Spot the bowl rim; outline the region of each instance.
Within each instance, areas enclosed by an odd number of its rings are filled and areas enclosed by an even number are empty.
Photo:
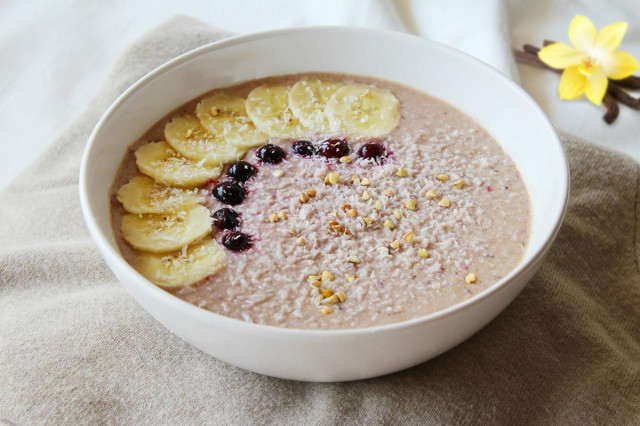
[[[79,176],[79,192],[81,208],[86,223],[95,244],[109,265],[114,262],[123,274],[125,280],[141,288],[159,303],[202,321],[248,333],[264,335],[274,333],[281,336],[320,337],[325,336],[351,336],[395,331],[417,327],[444,319],[469,308],[507,289],[510,284],[537,266],[537,261],[545,255],[559,232],[568,207],[570,180],[569,164],[565,151],[552,124],[541,108],[526,91],[508,76],[479,59],[448,45],[407,33],[362,27],[334,26],[309,26],[270,30],[242,35],[233,36],[198,47],[182,54],[155,68],[141,77],[112,102],[95,126],[84,149]],[[389,324],[358,328],[322,330],[295,328],[258,324],[226,316],[200,308],[179,298],[157,286],[137,272],[124,258],[117,248],[112,248],[94,220],[89,201],[87,183],[89,158],[97,137],[104,125],[120,107],[125,102],[139,90],[157,77],[183,63],[209,52],[256,40],[303,33],[326,32],[342,32],[347,37],[355,33],[375,35],[409,41],[418,41],[465,61],[471,66],[481,68],[506,84],[527,102],[551,136],[562,159],[560,163],[563,170],[558,171],[561,176],[562,205],[549,216],[554,222],[552,230],[526,263],[522,261],[501,279],[468,299],[427,315]]]

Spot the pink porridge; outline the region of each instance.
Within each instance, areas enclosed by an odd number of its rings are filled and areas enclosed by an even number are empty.
[[[307,74],[264,79],[209,92],[165,117],[129,148],[111,190],[113,227],[124,257],[147,278],[189,303],[218,314],[260,324],[304,329],[341,329],[369,327],[420,317],[459,303],[495,284],[518,264],[524,254],[529,234],[529,200],[526,188],[512,160],[478,123],[445,102],[400,85],[375,79],[332,74]]]

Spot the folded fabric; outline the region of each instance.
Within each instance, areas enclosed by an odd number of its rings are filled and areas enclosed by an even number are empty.
[[[192,20],[180,18],[158,29],[127,51],[86,113],[23,175],[0,195],[0,424],[173,424],[177,423],[250,424],[640,424],[640,278],[638,268],[638,163],[626,157],[597,147],[569,135],[561,135],[570,160],[572,176],[571,201],[565,223],[543,267],[516,300],[490,324],[466,342],[435,359],[405,371],[380,378],[348,383],[312,384],[270,378],[235,368],[198,351],[164,329],[122,289],[95,249],[83,223],[78,200],[78,173],[81,154],[90,132],[110,102],[141,75],[177,54],[225,36]]]

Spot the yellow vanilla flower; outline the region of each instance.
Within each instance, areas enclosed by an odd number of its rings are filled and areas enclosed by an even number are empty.
[[[627,30],[627,22],[617,22],[604,27],[598,32],[592,22],[586,16],[578,15],[571,21],[568,32],[569,38],[573,47],[563,43],[553,43],[541,49],[538,54],[539,58],[550,67],[563,70],[559,86],[559,95],[561,99],[574,99],[584,93],[592,103],[599,105],[604,97],[608,86],[608,79],[616,80],[625,78],[635,73],[639,67],[638,61],[630,54],[616,50]]]

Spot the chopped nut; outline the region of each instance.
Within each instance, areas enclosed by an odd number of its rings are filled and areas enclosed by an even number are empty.
[[[283,176],[284,174],[284,170],[280,169],[277,169],[273,171],[272,174],[274,177],[278,177],[278,178]]]
[[[329,289],[324,288],[320,290],[322,296],[326,298],[327,298],[333,295],[333,291]]]
[[[343,235],[352,235],[352,233],[349,229],[345,228],[343,231]]]
[[[351,263],[355,264],[359,264],[360,262],[361,261],[357,258],[358,257],[352,256],[348,258],[348,261]]]
[[[407,177],[408,175],[408,174],[407,170],[403,168],[399,168],[396,173],[396,176],[403,177]]]
[[[431,189],[427,191],[425,195],[427,199],[433,199],[437,197],[438,195],[437,191],[433,189]]]
[[[404,204],[405,208],[406,208],[409,210],[416,210],[416,208],[417,204],[415,200],[411,199],[409,200],[407,200]]]
[[[338,224],[336,225],[331,226],[331,229],[337,234],[341,233],[342,227],[340,224]]]
[[[477,281],[476,275],[473,273],[468,273],[465,277],[465,282],[468,284],[475,284]]]
[[[453,183],[453,186],[459,189],[462,189],[464,187],[465,183],[463,179],[459,179]]]
[[[385,189],[383,192],[386,196],[390,197],[394,195],[394,191],[391,189]]]
[[[325,184],[330,185],[330,186],[335,184],[338,183],[339,179],[339,173],[335,172],[330,172],[325,178],[324,180]]]
[[[372,224],[373,220],[371,218],[367,217],[366,217],[364,218],[363,218],[365,225],[366,226],[370,226]]]
[[[388,219],[384,221],[383,226],[391,230],[395,229],[395,226],[391,220]]]
[[[374,208],[379,211],[382,209],[382,204],[380,200],[376,200],[375,205],[374,203]]]
[[[321,287],[321,282],[319,281],[314,281],[309,284],[314,287],[319,288]]]
[[[339,291],[337,294],[338,299],[342,302],[346,301],[346,295],[343,291]]]
[[[302,236],[297,239],[296,238],[296,243],[299,245],[305,245],[306,241],[303,236],[302,238]]]
[[[347,274],[346,277],[345,276],[347,282],[351,283],[355,281],[356,277],[355,275],[351,274]]]
[[[321,278],[321,276],[313,275],[309,275],[307,278],[307,280],[311,282],[315,281],[319,281]]]
[[[320,307],[321,312],[325,315],[329,315],[330,314],[334,311],[333,310],[330,306],[324,305]]]
[[[438,204],[439,206],[444,207],[446,208],[450,206],[450,203],[448,199],[444,197],[438,202]]]
[[[307,195],[312,198],[316,196],[317,192],[315,189],[310,189],[306,191],[306,193]]]
[[[356,182],[354,181],[359,180],[359,177],[356,175],[352,175],[350,179],[351,182]]]
[[[400,247],[400,242],[398,240],[394,240],[394,241],[390,243],[390,247],[394,249],[399,249]]]
[[[319,295],[314,298],[314,302],[316,305],[320,305],[322,301],[325,298],[321,295]]]
[[[346,212],[349,217],[353,218],[357,217],[357,210],[353,208]]]
[[[436,177],[436,179],[442,182],[447,182],[450,178],[448,174],[444,174],[444,173],[442,174],[438,174]]]
[[[363,201],[367,201],[372,198],[371,197],[370,193],[367,190],[363,191],[361,198]]]
[[[341,206],[341,210],[344,212],[345,212],[351,209],[353,207],[349,204],[344,204]]]
[[[410,232],[405,233],[402,237],[405,242],[409,243],[413,240],[414,234],[414,232],[412,231],[408,231]]]
[[[287,220],[288,217],[286,212],[284,211],[280,211],[277,215],[278,218],[282,220]]]
[[[339,161],[342,163],[350,163],[352,161],[350,157],[348,156],[342,156],[344,157],[340,157]]]
[[[397,208],[393,210],[393,216],[397,219],[401,219],[403,217],[403,213],[401,209],[397,209]]]
[[[334,276],[330,271],[326,271],[326,270],[322,272],[321,277],[321,281],[324,282],[328,281],[332,281],[334,280]]]
[[[309,200],[309,196],[305,193],[301,193],[299,199],[301,203],[307,203]]]
[[[278,217],[275,213],[271,213],[269,216],[269,221],[273,223],[278,222]]]
[[[380,254],[387,255],[389,254],[389,249],[386,247],[379,247],[376,249]]]
[[[427,250],[423,248],[422,248],[420,249],[419,249],[418,253],[421,258],[428,258],[429,256],[429,254]]]
[[[370,183],[369,179],[365,177],[361,179],[360,184],[362,186],[369,186],[370,184]]]
[[[294,229],[296,228],[290,227],[289,230],[290,233],[295,235],[298,232]]]
[[[339,299],[337,295],[335,294],[333,294],[325,300],[326,303],[331,304],[335,304],[339,302]]]

